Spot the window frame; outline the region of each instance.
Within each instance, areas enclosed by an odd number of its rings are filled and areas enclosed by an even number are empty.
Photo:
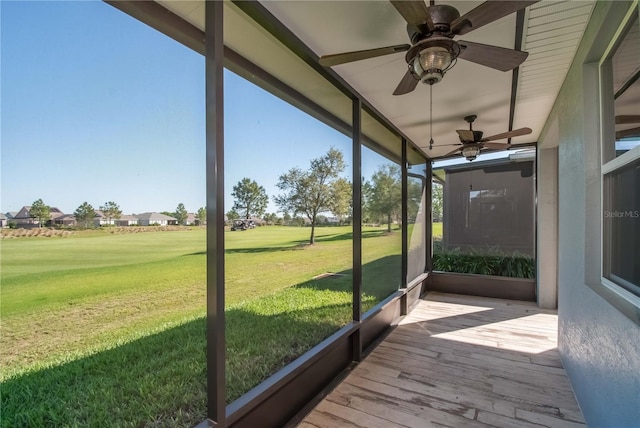
[[[613,77],[612,58],[635,20],[639,14],[638,4],[636,0],[630,7],[598,64],[599,89],[600,97],[600,193],[600,218],[599,222],[600,230],[600,262],[599,267],[600,279],[598,287],[592,287],[596,292],[618,310],[638,325],[640,325],[640,286],[638,294],[633,293],[623,286],[605,277],[605,266],[609,244],[605,236],[605,211],[609,194],[605,194],[607,184],[606,175],[618,171],[634,162],[640,158],[640,145],[616,157],[615,152],[615,138],[611,138],[615,131],[614,124],[614,100],[611,85]],[[640,19],[635,22],[635,25],[640,25]]]

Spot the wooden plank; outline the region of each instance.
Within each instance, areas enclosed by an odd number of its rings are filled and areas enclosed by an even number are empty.
[[[485,426],[474,421],[476,413],[475,409],[452,405],[448,403],[436,400],[430,402],[428,406],[423,406],[410,402],[399,400],[369,391],[363,390],[348,384],[344,384],[332,394],[331,400],[339,400],[341,404],[368,413],[390,422],[385,426],[396,425],[417,428],[438,424],[452,426],[465,426],[474,427]]]
[[[326,399],[318,404],[317,409],[325,413],[328,413],[354,425],[360,427],[381,427],[388,426],[391,421],[373,415],[353,408],[339,405],[327,399]],[[402,426],[400,423],[396,426]]]
[[[559,427],[573,428],[584,425],[584,419],[577,404],[557,350],[557,317],[554,311],[538,309],[533,303],[437,293],[429,293],[343,382],[318,405],[299,426],[305,428],[321,428],[359,426],[411,427],[450,426]]]
[[[521,420],[514,418],[510,418],[500,415],[489,412],[483,411],[478,412],[478,419],[479,421],[492,426],[501,427],[528,428],[541,428],[541,425],[531,423],[527,421]]]
[[[326,413],[317,408],[304,419],[301,424],[298,425],[299,428],[305,424],[309,424],[314,427],[323,428],[342,428],[357,427],[359,426],[346,420],[338,417],[330,413]]]
[[[578,418],[579,422],[574,422],[565,419],[559,415],[556,417],[550,416],[545,414],[537,413],[521,409],[516,409],[516,418],[524,420],[544,426],[554,427],[571,428],[584,427],[585,423],[584,418],[580,415],[572,415]]]
[[[423,383],[409,379],[398,379],[381,376],[374,372],[360,371],[361,376],[350,376],[344,381],[361,388],[379,392],[392,397],[396,397],[400,400],[418,403],[428,403],[432,400],[436,399],[455,404],[460,404],[468,408],[485,409],[492,410],[510,416],[515,416],[515,405],[501,400],[493,400],[484,394],[476,394],[472,388],[463,389],[458,386],[453,386],[442,384]]]

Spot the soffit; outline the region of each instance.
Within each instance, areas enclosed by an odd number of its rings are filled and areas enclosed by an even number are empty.
[[[533,134],[512,139],[513,143],[536,142],[571,63],[594,4],[592,0],[574,1],[542,1],[530,7],[525,14],[523,49],[529,52],[529,57],[521,66],[512,128],[531,127]],[[265,1],[262,5],[319,56],[334,53],[408,43],[404,21],[388,1]],[[468,128],[462,117],[471,114],[479,115],[473,128],[484,131],[486,137],[509,130],[512,72],[499,72],[461,59],[445,76],[443,81],[433,86],[433,136],[436,146],[458,142],[455,130]],[[412,93],[401,96],[392,96],[393,91],[407,69],[404,54],[400,53],[332,67],[335,72],[425,153],[429,158],[438,158],[451,151],[451,146],[427,148],[431,130],[429,123],[429,86],[419,85]],[[330,84],[311,67],[290,51],[263,28],[231,3],[225,2],[225,45],[234,50],[346,122],[351,124],[351,100]],[[512,14],[456,39],[514,48],[517,14]],[[204,1],[158,1],[165,7],[199,28],[204,30]],[[363,132],[386,147],[397,146],[398,138],[368,115],[363,114]],[[443,2],[453,6],[463,14],[482,3],[478,1],[453,1]]]
[[[567,74],[585,29],[595,2],[589,1],[542,1],[531,6],[526,19],[525,35],[522,49],[530,53],[528,59],[521,65],[514,122],[514,129],[527,126],[533,129],[536,140],[544,125]]]

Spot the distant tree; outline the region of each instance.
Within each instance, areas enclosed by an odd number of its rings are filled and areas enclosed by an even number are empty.
[[[198,221],[198,225],[205,225],[206,223],[206,216],[207,218],[206,208],[204,207],[200,207],[202,208],[199,208],[196,214],[196,217]]]
[[[423,181],[413,177],[409,177],[407,181],[407,190],[408,198],[407,203],[408,217],[411,222],[415,222],[422,203],[423,185]]]
[[[297,216],[293,218],[292,217],[291,224],[300,227],[304,226],[305,223],[304,218]]]
[[[277,219],[277,215],[274,213],[267,213],[263,218],[263,219],[267,224],[268,225],[273,225],[276,223]]]
[[[432,205],[433,221],[439,222],[442,221],[443,215],[443,186],[438,183],[432,183]]]
[[[39,227],[42,227],[46,222],[50,220],[50,207],[44,203],[42,199],[39,199],[32,203],[29,213],[30,217],[35,219],[38,223]]]
[[[368,193],[367,198],[370,211],[379,218],[385,218],[388,227],[387,229],[390,233],[393,218],[398,216],[401,210],[402,204],[402,195],[400,169],[397,165],[388,164],[380,166],[372,176],[370,185],[366,187]]]
[[[228,220],[232,221],[240,218],[240,214],[233,209],[229,210],[226,215],[228,219]]]
[[[175,212],[163,211],[161,211],[160,214],[167,215],[165,216],[173,217],[175,216]]]
[[[331,188],[331,197],[329,201],[328,207],[331,212],[341,220],[345,217],[350,215],[352,210],[352,186],[350,182],[343,178],[339,178],[333,182]]]
[[[291,223],[292,219],[291,215],[289,213],[285,212],[282,219],[283,220],[283,224],[288,225]]]
[[[334,182],[339,179],[339,175],[346,167],[342,152],[332,147],[324,156],[311,160],[309,170],[303,171],[298,168],[293,168],[279,177],[278,188],[285,193],[276,196],[275,201],[282,211],[303,214],[311,222],[311,231],[309,243],[314,245],[315,239],[315,227],[318,214],[330,210]]]
[[[366,224],[374,222],[374,214],[371,209],[370,197],[372,193],[372,189],[371,184],[362,177],[362,205],[361,209],[362,215],[362,220],[363,224]]]
[[[110,225],[113,219],[117,220],[121,218],[122,212],[118,204],[112,201],[110,201],[99,207],[99,209],[103,212],[104,216]]]
[[[265,189],[256,182],[255,181],[245,177],[234,186],[232,194],[234,201],[233,209],[242,215],[246,219],[253,217],[262,217],[266,209],[269,199]]]
[[[179,203],[173,216],[174,217],[176,218],[179,225],[185,225],[188,217],[188,213],[183,203]]]
[[[93,222],[96,216],[96,213],[93,207],[89,203],[85,202],[79,206],[74,213],[77,222],[80,226],[84,228],[88,228],[93,226]]]

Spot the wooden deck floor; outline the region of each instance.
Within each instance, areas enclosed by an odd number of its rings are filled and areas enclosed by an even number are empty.
[[[455,427],[497,426],[502,427],[569,427],[584,426],[584,421],[557,351],[557,317],[554,311],[541,310],[529,303],[436,293],[430,293],[345,380],[330,393],[298,426],[302,428],[365,427],[369,428],[446,426]]]

